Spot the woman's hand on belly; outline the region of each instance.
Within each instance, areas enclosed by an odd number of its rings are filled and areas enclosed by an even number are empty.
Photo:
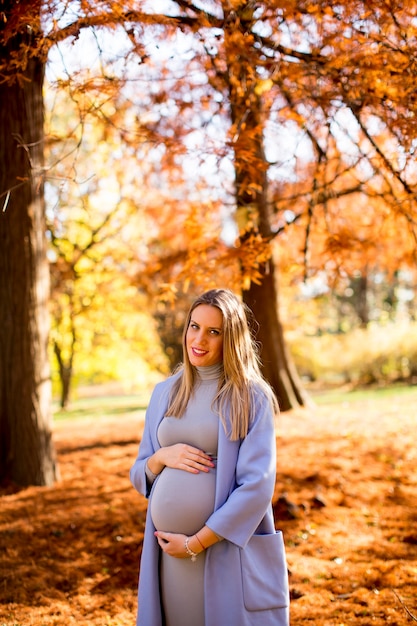
[[[155,534],[159,545],[164,552],[169,555],[178,558],[190,558],[191,554],[186,551],[185,544],[187,537],[187,535],[176,533],[171,533],[160,531],[156,531]],[[195,540],[195,536],[189,538],[191,550],[197,554],[203,551],[197,540]]]
[[[207,472],[215,466],[211,457],[203,451],[190,445],[182,443],[178,443],[171,446],[162,447],[155,452],[148,460],[148,466],[152,473],[158,474],[166,467],[183,470],[196,474],[202,471]]]

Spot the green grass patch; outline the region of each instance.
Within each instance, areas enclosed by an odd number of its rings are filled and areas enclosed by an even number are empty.
[[[349,403],[366,401],[371,402],[384,402],[389,399],[389,400],[402,398],[408,401],[415,399],[417,403],[417,386],[397,385],[391,385],[386,387],[346,390],[342,389],[344,388],[323,391],[309,392],[317,405],[323,405]]]
[[[65,409],[61,409],[57,403],[53,405],[54,420],[80,419],[88,417],[107,417],[125,415],[146,410],[149,399],[149,394],[143,394],[99,396],[78,398],[71,402],[70,406]]]
[[[143,413],[146,409],[149,399],[149,394],[141,394],[117,395],[106,395],[80,398],[73,401],[68,409],[62,410],[58,405],[54,405],[54,420],[72,420],[72,419],[115,417],[136,413]],[[357,403],[362,402],[383,403],[389,400],[398,400],[409,403],[417,403],[417,386],[397,385],[390,385],[383,387],[365,388],[349,390],[341,387],[329,390],[313,391],[309,392],[315,403],[320,406]]]

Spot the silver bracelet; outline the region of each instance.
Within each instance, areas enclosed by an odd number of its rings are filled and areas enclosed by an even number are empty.
[[[194,562],[196,561],[197,557],[197,553],[196,553],[190,548],[188,544],[190,539],[190,537],[186,537],[185,542],[185,549],[187,554],[191,557],[191,561]]]
[[[147,460],[145,466],[147,472],[150,476],[153,481],[158,477],[158,474],[153,473],[150,469],[148,465],[148,464]]]

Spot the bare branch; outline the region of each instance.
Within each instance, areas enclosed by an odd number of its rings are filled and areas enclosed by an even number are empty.
[[[392,589],[393,594],[394,594],[408,615],[413,621],[417,621],[417,617],[410,612],[412,611],[410,611],[394,589]]]
[[[416,197],[416,193],[411,189],[407,182],[403,179],[401,175],[394,167],[391,161],[387,157],[371,135],[369,133],[362,121],[360,113],[361,113],[360,107],[350,102],[346,102],[355,117],[364,135],[381,158],[387,168],[393,175],[401,184],[407,193],[414,198]]]

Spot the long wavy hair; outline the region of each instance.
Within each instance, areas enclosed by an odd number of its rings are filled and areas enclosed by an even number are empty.
[[[213,289],[204,293],[193,302],[188,313],[184,327],[182,339],[183,353],[183,363],[179,368],[181,373],[172,388],[166,415],[180,418],[184,413],[188,402],[193,391],[196,379],[196,369],[190,362],[186,346],[186,335],[194,309],[200,305],[204,304],[216,307],[221,311],[223,319],[223,373],[219,380],[218,390],[213,402],[213,409],[218,413],[227,434],[231,440],[237,440],[245,437],[254,416],[255,394],[263,391],[275,415],[279,412],[278,403],[272,389],[261,374],[258,346],[255,339],[255,322],[251,311],[234,293],[226,289]]]

